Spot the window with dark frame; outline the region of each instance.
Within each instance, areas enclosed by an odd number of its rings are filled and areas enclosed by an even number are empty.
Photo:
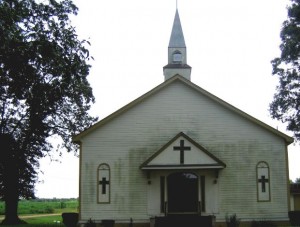
[[[98,171],[97,176],[97,199],[98,203],[109,203],[110,201],[110,190],[111,186],[110,173],[110,168],[108,164],[104,163],[103,163],[101,164],[100,164],[97,171]]]

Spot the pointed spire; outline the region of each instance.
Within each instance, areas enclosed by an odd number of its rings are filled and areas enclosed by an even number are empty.
[[[169,48],[174,48],[179,47],[183,48],[186,47],[182,29],[180,20],[179,16],[178,9],[176,9],[175,17],[174,19],[173,26],[169,43]]]
[[[187,60],[186,47],[182,29],[178,11],[177,7],[174,20],[170,39],[168,49],[168,63],[167,65],[163,67],[163,72],[166,80],[176,75],[180,75],[185,78],[189,80],[190,80],[191,74],[191,67],[187,64]]]

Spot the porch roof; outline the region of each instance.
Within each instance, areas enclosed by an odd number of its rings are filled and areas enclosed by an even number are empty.
[[[212,165],[206,164],[200,164],[198,165],[150,165],[142,166],[141,169],[144,170],[180,170],[197,169],[221,169],[225,168],[225,166],[216,164],[215,165],[211,164]]]
[[[300,183],[291,183],[290,186],[290,193],[293,194],[300,194]]]
[[[160,149],[147,159],[140,167],[143,170],[158,170],[195,169],[222,169],[226,167],[226,164],[212,154],[203,147],[188,136],[182,132],[180,132]]]

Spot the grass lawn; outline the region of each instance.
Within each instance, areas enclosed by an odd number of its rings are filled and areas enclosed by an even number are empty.
[[[19,225],[16,226],[20,227],[27,227],[36,226],[34,227],[41,226],[46,226],[50,227],[55,226],[64,226],[64,224],[62,222],[62,218],[61,214],[57,214],[59,215],[40,216],[28,215],[28,217],[24,216],[20,216],[20,220],[21,219],[27,222],[29,224]],[[0,225],[1,226],[6,227],[6,225]],[[9,227],[8,225],[7,227]],[[12,227],[11,225],[10,227]]]
[[[38,225],[43,224],[51,224],[51,225],[55,224],[57,227],[57,224],[61,224],[62,222],[62,216],[60,215],[54,215],[50,216],[37,217],[25,218],[21,219],[25,221],[29,224],[36,224],[34,225],[40,224]]]
[[[55,200],[57,199],[51,200],[45,200],[39,199],[41,200],[23,200],[19,202],[19,208],[18,213],[20,218],[29,224],[23,225],[17,225],[17,227],[31,227],[46,226],[50,227],[54,226],[58,227],[59,226],[66,226],[62,222],[62,218],[61,214],[69,212],[78,212],[78,203],[77,199]],[[0,200],[0,224],[4,217],[4,202]],[[0,225],[0,227],[6,227],[5,225]],[[6,226],[11,227],[13,226]]]
[[[45,227],[43,226],[48,227],[64,227],[66,226],[62,223],[58,223],[60,224],[32,224],[16,225],[0,225],[2,227]]]

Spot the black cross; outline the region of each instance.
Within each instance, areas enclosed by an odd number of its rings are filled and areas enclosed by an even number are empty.
[[[184,140],[180,140],[180,146],[174,146],[173,149],[175,150],[179,150],[180,152],[180,164],[183,164],[184,162],[184,151],[189,150],[191,150],[191,147],[185,147],[184,144]]]
[[[99,183],[101,186],[102,184],[102,194],[106,194],[106,185],[109,185],[109,181],[106,180],[106,177],[103,177],[101,182],[100,180]]]
[[[260,177],[262,178],[257,181],[262,184],[262,192],[266,192],[266,183],[267,183],[270,181],[264,177],[266,176],[262,176]]]

